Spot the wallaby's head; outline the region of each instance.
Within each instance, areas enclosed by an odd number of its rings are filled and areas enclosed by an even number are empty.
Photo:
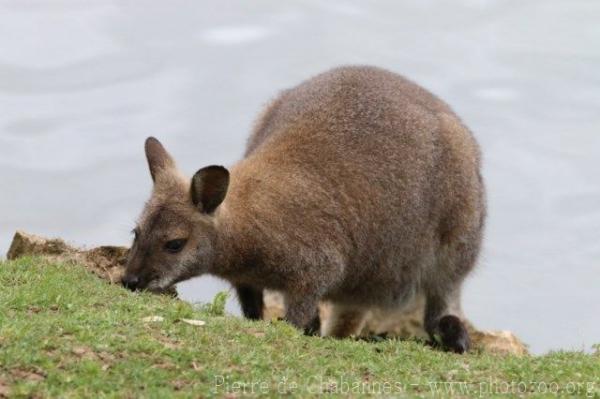
[[[177,283],[208,271],[214,259],[214,250],[216,235],[214,212],[224,199],[229,181],[229,172],[221,166],[211,166],[200,169],[190,181],[179,172],[174,161],[157,139],[151,137],[146,140],[145,151],[154,185],[152,194],[143,211],[133,232],[135,236],[122,281],[123,285],[133,290],[142,289],[158,292],[164,291]]]

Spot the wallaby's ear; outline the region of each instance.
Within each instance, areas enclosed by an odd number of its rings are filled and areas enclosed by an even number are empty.
[[[198,170],[192,179],[191,190],[192,201],[199,210],[204,213],[212,213],[221,203],[225,198],[229,183],[229,173],[227,169],[222,166],[217,166],[213,165]]]
[[[158,175],[175,167],[175,162],[162,145],[155,137],[147,137],[145,144],[145,151],[150,171],[153,181],[156,181]]]

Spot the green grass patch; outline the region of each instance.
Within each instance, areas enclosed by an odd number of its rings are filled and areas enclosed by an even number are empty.
[[[156,397],[209,397],[278,396],[310,397],[325,393],[331,396],[381,395],[386,396],[508,396],[570,394],[600,398],[600,353],[559,352],[537,357],[502,357],[483,354],[455,355],[434,350],[419,343],[394,340],[375,342],[307,337],[284,322],[253,322],[222,314],[226,297],[220,296],[212,304],[196,308],[189,304],[169,297],[135,293],[105,283],[78,266],[49,263],[44,259],[27,258],[12,262],[0,263],[0,397]],[[185,324],[181,319],[201,319],[207,323],[203,327]],[[143,318],[160,315],[164,321],[147,323]]]

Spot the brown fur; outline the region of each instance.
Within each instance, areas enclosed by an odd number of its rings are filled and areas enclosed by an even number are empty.
[[[152,171],[157,170],[154,193],[140,220],[138,236],[130,262],[131,273],[145,276],[141,287],[160,289],[194,275],[211,272],[239,286],[280,290],[285,294],[288,321],[305,328],[315,316],[318,301],[327,300],[339,305],[339,320],[362,320],[359,313],[373,307],[398,308],[420,293],[426,295],[426,327],[433,337],[443,315],[461,316],[460,289],[463,280],[477,262],[485,216],[484,189],[480,174],[480,151],[471,133],[445,103],[413,83],[393,73],[375,67],[342,67],[323,73],[283,93],[270,104],[257,123],[248,143],[247,156],[231,168],[227,195],[211,215],[190,199],[190,180],[182,178],[167,153],[156,149],[160,144],[151,140],[147,152]],[[162,242],[179,237],[189,239],[183,251],[177,255],[161,253]],[[219,178],[201,179],[210,192],[220,192]],[[351,309],[347,318],[342,314],[344,309]]]

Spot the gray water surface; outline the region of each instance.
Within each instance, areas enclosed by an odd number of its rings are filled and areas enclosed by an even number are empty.
[[[34,2],[17,0],[0,2],[0,252],[5,253],[15,228],[64,238],[78,245],[129,244],[132,225],[152,187],[143,153],[143,141],[149,134],[159,137],[176,158],[188,174],[211,163],[230,165],[241,156],[247,135],[259,110],[277,91],[339,64],[373,64],[404,74],[448,101],[477,135],[484,153],[484,173],[489,193],[489,218],[484,250],[478,270],[468,282],[463,299],[466,313],[479,327],[514,330],[537,353],[553,349],[589,349],[600,337],[600,1],[496,1],[492,0],[432,1],[210,1],[196,2],[174,1],[70,1]],[[179,285],[185,299],[205,301],[227,285],[208,277]]]

